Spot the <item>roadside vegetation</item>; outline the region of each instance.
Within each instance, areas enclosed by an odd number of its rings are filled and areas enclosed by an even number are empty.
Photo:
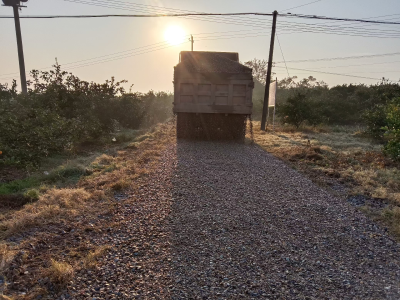
[[[76,157],[73,161],[67,161],[65,165],[55,168],[48,176],[56,178],[52,184],[48,184],[46,180],[35,178],[41,184],[35,191],[35,200],[23,205],[5,208],[0,213],[0,275],[3,281],[2,285],[6,294],[12,299],[51,299],[60,293],[81,270],[95,269],[100,259],[107,254],[112,245],[105,244],[99,245],[91,242],[90,236],[102,234],[102,230],[120,230],[118,221],[113,218],[113,212],[130,193],[140,188],[147,178],[156,172],[161,153],[174,139],[173,124],[167,123],[154,126],[123,143],[104,146],[87,156]],[[70,170],[63,173],[59,170]],[[60,179],[57,174],[62,174]],[[80,174],[77,170],[83,170]]]
[[[111,140],[122,129],[138,129],[156,124],[164,121],[172,116],[171,104],[173,95],[167,93],[151,91],[145,94],[140,93],[126,92],[122,85],[127,81],[117,81],[113,78],[102,84],[84,81],[72,74],[62,70],[60,65],[55,65],[53,70],[48,72],[32,71],[33,80],[29,83],[29,90],[27,95],[18,94],[15,80],[13,86],[0,85],[0,152],[0,164],[5,165],[27,166],[35,167],[39,166],[44,158],[62,153],[76,153],[81,146],[101,143],[106,139]],[[119,139],[125,139],[120,134]]]
[[[66,286],[79,270],[95,268],[98,260],[108,251],[109,245],[94,245],[82,238],[84,234],[99,231],[108,222],[112,229],[114,220],[107,221],[123,196],[137,188],[137,182],[153,172],[161,151],[171,139],[171,125],[160,124],[172,118],[172,95],[162,92],[134,93],[123,88],[124,81],[117,82],[113,78],[102,84],[83,81],[72,74],[63,71],[57,64],[51,72],[32,71],[34,79],[30,84],[28,95],[18,94],[15,82],[12,86],[0,85],[0,277],[1,299],[49,299]]]

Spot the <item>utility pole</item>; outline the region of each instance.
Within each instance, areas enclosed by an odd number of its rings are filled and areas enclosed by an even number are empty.
[[[278,12],[274,10],[273,15],[273,23],[271,37],[270,48],[267,72],[264,100],[262,117],[261,126],[261,131],[265,131],[266,124],[267,114],[269,107],[269,96],[270,86],[272,67],[273,57],[274,45],[276,29],[276,23]]]
[[[21,85],[22,93],[25,94],[27,93],[27,84],[25,66],[23,48],[21,30],[19,14],[19,8],[21,7],[25,7],[20,5],[20,2],[27,2],[27,0],[3,0],[4,6],[12,6],[13,8],[15,25],[17,42],[20,72]]]
[[[193,35],[191,35],[191,40],[190,38],[191,44],[191,51],[193,51],[194,46],[194,42]]]

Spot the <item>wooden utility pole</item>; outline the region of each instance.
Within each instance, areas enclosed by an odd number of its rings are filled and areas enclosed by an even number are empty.
[[[274,10],[273,15],[273,23],[271,37],[270,48],[267,72],[264,100],[262,117],[261,126],[261,130],[265,131],[266,124],[267,114],[269,107],[269,96],[270,86],[272,67],[273,57],[274,45],[276,29],[276,23],[278,12]]]
[[[191,40],[190,38],[191,44],[191,51],[193,51],[194,46],[194,42],[193,35],[191,35]]]
[[[21,30],[19,14],[19,6],[15,5],[13,6],[14,14],[15,25],[18,51],[20,73],[21,85],[22,93],[25,94],[27,93],[27,84],[25,66],[23,48]]]
[[[23,94],[27,94],[27,84],[24,57],[22,39],[20,22],[19,13],[19,9],[20,7],[24,7],[26,6],[22,6],[20,2],[26,2],[29,0],[3,0],[4,6],[9,6],[13,7],[15,25],[17,42],[18,51],[19,63],[20,70],[21,88]]]

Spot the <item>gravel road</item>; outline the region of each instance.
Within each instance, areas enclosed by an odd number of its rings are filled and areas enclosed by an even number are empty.
[[[89,243],[114,245],[95,270],[82,270],[62,298],[83,299],[309,299],[400,299],[400,273],[399,246],[381,229],[345,201],[334,197],[271,155],[254,146],[225,143],[191,142],[180,142],[164,152],[159,172],[149,180],[143,181],[141,189],[121,202],[112,218],[120,225],[109,229],[105,228],[101,234],[87,237]]]
[[[173,182],[172,225],[173,280],[174,288],[171,299],[400,299],[400,289],[399,246],[377,226],[343,200],[337,199],[277,159],[254,146],[200,142],[182,142],[177,145],[176,172]]]

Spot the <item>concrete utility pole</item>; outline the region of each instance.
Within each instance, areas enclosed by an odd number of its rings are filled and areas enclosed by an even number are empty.
[[[4,6],[12,6],[13,8],[15,24],[17,42],[20,72],[21,85],[22,93],[25,94],[27,93],[27,84],[25,66],[23,48],[21,30],[19,14],[19,8],[25,6],[21,6],[20,2],[26,2],[29,0],[3,0]]]
[[[191,40],[190,38],[191,44],[191,51],[193,51],[194,46],[194,42],[193,35],[191,35]]]
[[[273,15],[273,23],[271,37],[270,48],[267,72],[264,100],[261,125],[261,130],[265,131],[266,124],[267,114],[269,107],[269,96],[270,86],[272,67],[273,57],[274,45],[276,29],[276,23],[278,12],[274,10]]]

